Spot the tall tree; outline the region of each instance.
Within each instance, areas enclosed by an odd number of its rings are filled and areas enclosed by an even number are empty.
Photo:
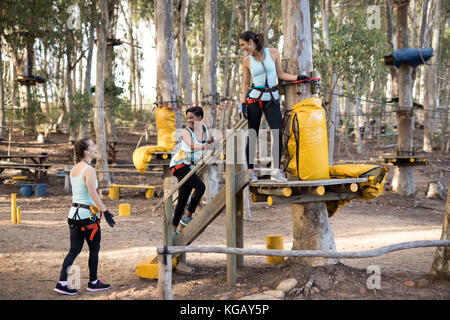
[[[155,2],[155,21],[156,43],[157,84],[157,94],[165,105],[172,107],[178,107],[175,102],[177,99],[177,81],[175,63],[175,49],[173,24],[174,20],[173,15],[173,7],[171,1],[157,0]],[[181,128],[181,111],[176,111],[176,122],[175,124],[176,128]]]
[[[412,105],[411,68],[407,63],[403,63],[398,70],[399,109],[397,113],[398,119],[398,151],[403,155],[410,155],[413,151],[413,124]],[[403,4],[408,4],[409,0],[398,6],[397,11],[398,49],[409,48],[408,12],[408,6]],[[410,166],[402,166],[398,168],[397,192],[402,195],[409,196],[415,194],[414,171],[414,167]]]
[[[103,186],[109,186],[110,182],[110,177],[108,172],[107,149],[105,126],[105,112],[104,108],[105,86],[104,75],[106,58],[107,42],[107,38],[109,26],[108,0],[99,0],[98,3],[101,16],[101,20],[97,28],[97,52],[96,85],[94,115],[94,124],[96,136],[96,142],[98,149],[98,155],[96,165],[96,169],[100,170],[98,176],[99,184]]]
[[[328,135],[328,141],[329,163],[331,165],[333,161],[334,146],[335,134],[335,122],[337,102],[337,72],[336,67],[334,63],[330,63],[327,69],[331,71],[331,75],[329,78],[329,82],[327,86],[330,91],[328,95],[327,123]],[[331,48],[329,39],[328,18],[332,13],[329,9],[331,6],[331,0],[321,0],[322,31],[326,49],[330,52]]]
[[[218,39],[217,16],[217,0],[205,0],[205,28],[204,33],[205,45],[202,84],[204,98],[205,122],[210,129],[211,134],[217,127],[217,105],[219,104],[217,86],[217,55]],[[216,165],[210,165],[208,170],[205,170],[204,178],[206,189],[206,201],[209,202],[218,192],[218,187],[217,169]]]
[[[431,45],[434,51],[433,57],[430,60],[428,65],[424,65],[425,87],[427,94],[425,95],[424,108],[424,131],[423,150],[426,152],[432,152],[432,143],[431,138],[434,126],[432,120],[432,116],[437,108],[439,107],[439,90],[438,79],[439,49],[440,25],[440,16],[441,0],[436,0],[433,5],[434,9],[432,19],[432,28],[430,34]]]
[[[311,31],[309,4],[308,0],[287,0],[282,2],[282,6],[284,37],[283,60],[287,62],[285,68],[288,73],[295,74],[301,71],[305,71],[308,76],[313,69],[313,61]],[[324,202],[313,202],[302,204],[291,204],[291,210],[293,217],[293,237],[294,239],[292,249],[299,250],[314,249],[328,251],[336,251],[335,241],[329,220],[326,206]],[[287,88],[285,98],[286,104],[289,109],[298,101],[305,99],[312,96],[311,87],[307,86],[305,92],[301,94],[297,94],[295,88]],[[313,258],[299,258],[300,263],[313,266],[334,263],[335,259]]]

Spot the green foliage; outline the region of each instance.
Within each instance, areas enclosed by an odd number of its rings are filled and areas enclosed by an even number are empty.
[[[21,127],[22,130],[26,129],[26,131],[34,133],[38,125],[46,122],[47,118],[42,112],[40,105],[40,100],[38,96],[30,91],[27,98],[27,108],[20,108],[14,109],[15,113],[14,118],[23,120]]]
[[[354,10],[348,13],[345,17],[332,16],[328,21],[329,33],[330,50],[326,49],[323,33],[321,31],[321,25],[316,27],[314,31],[317,36],[317,44],[318,50],[314,50],[314,64],[320,72],[323,84],[327,83],[331,74],[331,70],[330,66],[333,65],[337,68],[337,78],[347,85],[344,89],[344,93],[350,95],[359,95],[361,91],[371,80],[382,79],[386,71],[383,61],[383,56],[387,53],[386,38],[382,29],[369,29],[367,25],[367,16],[364,11]],[[332,88],[324,88],[328,90]]]

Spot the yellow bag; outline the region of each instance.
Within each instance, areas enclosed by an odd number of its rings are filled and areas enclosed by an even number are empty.
[[[359,183],[359,186],[362,192],[364,200],[368,200],[372,199],[376,197],[383,192],[387,173],[389,169],[378,165],[364,164],[341,164],[339,165],[332,165],[330,168],[330,176],[333,178],[359,178],[368,177],[368,181],[366,182]]]
[[[329,179],[328,151],[327,134],[325,110],[321,106],[323,100],[316,98],[309,98],[295,104],[290,112],[289,137],[287,143],[288,157],[288,165],[285,167],[288,172],[302,180]]]
[[[359,187],[363,195],[362,200],[368,200],[378,197],[384,190],[384,186],[389,168],[376,165],[368,164],[341,164],[339,165],[334,165],[330,166],[330,178],[359,178],[368,177],[368,181],[359,183]],[[333,200],[326,203],[329,217],[335,214],[342,207],[353,200]]]

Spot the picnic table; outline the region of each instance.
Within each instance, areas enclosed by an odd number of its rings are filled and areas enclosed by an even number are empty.
[[[39,154],[18,154],[10,155],[0,154],[0,174],[7,169],[16,170],[20,170],[27,173],[34,179],[36,183],[43,182],[47,182],[48,180],[47,172],[51,164],[46,164],[45,162],[49,156],[47,153],[43,153]],[[22,163],[10,162],[6,162],[3,160],[12,160],[14,159],[20,159],[24,161]]]

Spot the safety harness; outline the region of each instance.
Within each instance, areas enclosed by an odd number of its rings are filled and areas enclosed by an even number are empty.
[[[74,220],[81,220],[79,215],[78,212],[79,208],[83,208],[92,211],[89,219],[93,222],[91,223],[81,227],[80,229],[84,232],[88,230],[91,230],[89,240],[92,241],[99,228],[100,222],[100,217],[97,217],[96,212],[98,211],[96,207],[78,203],[73,203],[72,206],[77,208],[74,215]]]
[[[247,105],[249,104],[258,102],[258,103],[260,107],[262,111],[263,109],[263,104],[261,98],[264,93],[269,93],[272,101],[276,100],[273,95],[273,91],[274,92],[278,90],[278,85],[271,87],[268,84],[268,77],[266,69],[264,65],[264,59],[261,63],[265,74],[265,82],[264,86],[255,86],[253,83],[252,85],[248,91],[246,95],[246,101]],[[250,98],[249,95],[251,91],[252,90],[256,90],[260,92],[260,95],[256,98]]]

